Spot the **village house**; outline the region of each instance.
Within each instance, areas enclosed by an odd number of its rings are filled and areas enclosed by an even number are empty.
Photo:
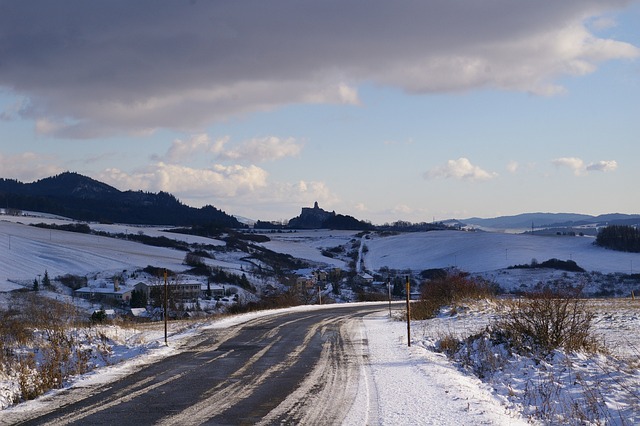
[[[200,297],[202,284],[198,281],[175,281],[173,282],[168,282],[167,285],[168,290],[174,300],[186,302],[187,301],[195,301]],[[149,301],[153,292],[159,292],[159,294],[164,294],[164,282],[140,282],[135,285],[135,290],[142,292]]]
[[[115,304],[129,304],[131,299],[131,289],[122,288],[118,287],[114,288],[110,287],[85,287],[75,290],[74,295],[85,300]]]

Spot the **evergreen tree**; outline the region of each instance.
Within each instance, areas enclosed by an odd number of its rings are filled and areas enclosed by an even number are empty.
[[[146,307],[147,303],[147,299],[145,294],[142,290],[138,291],[139,290],[133,290],[131,294],[130,307],[133,308],[141,308]]]
[[[39,292],[39,283],[37,277],[35,280],[34,278],[33,286],[33,290],[37,292],[38,290]]]
[[[406,285],[400,277],[395,277],[393,280],[392,295],[397,296],[404,296],[406,292],[405,289]]]
[[[51,286],[51,282],[48,275],[48,271],[46,269],[44,275],[42,282],[44,287],[49,287]]]
[[[632,226],[612,225],[600,230],[596,240],[596,244],[604,247],[616,250],[634,252],[640,252],[640,230]]]

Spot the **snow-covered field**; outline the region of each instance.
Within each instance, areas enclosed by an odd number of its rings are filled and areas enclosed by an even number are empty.
[[[509,266],[529,263],[534,259],[540,262],[553,258],[574,261],[588,272],[629,274],[640,272],[640,254],[612,251],[595,246],[591,237],[545,236],[479,232],[445,231],[400,234],[391,236],[366,235],[362,238],[354,231],[311,230],[279,233],[265,233],[271,240],[263,245],[271,250],[332,267],[346,268],[345,258],[324,256],[321,251],[340,246],[348,246],[353,240],[364,245],[363,264],[365,269],[373,272],[385,267],[401,271],[410,270],[416,273],[426,269],[455,267],[462,271],[481,274],[502,284],[509,290],[528,275],[538,282],[543,277],[536,271],[506,270]],[[16,282],[30,283],[47,269],[51,276],[70,274],[86,275],[98,272],[129,270],[149,265],[164,267],[177,271],[184,270],[184,252],[166,248],[147,246],[131,241],[25,226],[31,223],[45,222],[63,224],[70,221],[58,218],[0,216],[0,245],[5,254],[0,260],[0,291],[16,288]],[[165,232],[163,227],[148,227],[125,225],[90,224],[92,229],[113,234],[140,233],[151,236],[162,236],[195,244],[224,245],[220,240]],[[215,255],[217,259],[206,262],[224,268],[240,270],[237,253]],[[546,270],[542,273],[553,280],[559,274]]]
[[[557,355],[553,360],[509,359],[500,372],[481,380],[465,367],[435,351],[436,344],[443,335],[452,333],[462,338],[481,331],[496,313],[490,304],[474,306],[465,311],[413,324],[412,347],[407,349],[405,323],[388,319],[384,314],[366,317],[362,331],[368,338],[370,367],[363,372],[358,402],[349,414],[349,424],[519,424],[527,421],[551,399],[531,400],[533,386],[547,391],[565,406],[572,406],[581,390],[591,391],[592,400],[602,399],[604,408],[592,416],[593,424],[640,424],[640,397],[637,391],[640,387],[637,359],[640,355],[640,300],[613,299],[591,301],[597,313],[596,332],[612,352],[611,356]],[[453,267],[495,280],[505,289],[518,289],[524,281],[533,282],[558,279],[581,280],[587,277],[549,270],[506,270],[508,266],[550,259],[573,260],[591,274],[635,274],[640,266],[640,255],[607,250],[594,246],[592,237],[545,236],[474,232],[443,231],[382,236],[375,234],[360,236],[357,232],[317,230],[265,234],[272,240],[263,245],[269,249],[332,267],[345,267],[348,260],[344,256],[326,257],[321,252],[338,246],[353,247],[359,245],[365,269],[374,272],[383,267],[417,273],[425,269]],[[96,277],[142,268],[148,265],[184,271],[184,251],[147,246],[131,241],[32,227],[27,224],[43,222],[64,224],[70,222],[62,218],[0,216],[0,306],[5,306],[10,291],[27,287],[46,270],[51,277],[68,274]],[[138,365],[179,350],[181,339],[189,337],[198,326],[224,327],[248,317],[235,317],[212,323],[189,323],[174,331],[170,348],[161,345],[162,331],[152,325],[131,328],[107,327],[101,332],[110,340],[112,362],[123,361],[110,367],[96,361],[99,369],[72,382],[108,380],[123,374]],[[123,225],[89,224],[93,229],[111,233],[135,233],[179,239],[190,243],[222,245],[218,240],[167,233],[160,227],[138,227]],[[239,253],[220,253],[206,263],[237,271],[243,270]],[[6,408],[15,392],[8,377],[0,372],[0,406]],[[46,397],[12,408],[27,410],[35,404],[46,404]],[[559,413],[560,407],[546,407],[548,413]],[[581,411],[580,406],[573,410],[576,417]],[[627,295],[624,285],[620,294]]]

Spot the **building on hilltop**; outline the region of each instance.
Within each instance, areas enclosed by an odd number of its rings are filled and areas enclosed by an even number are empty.
[[[303,207],[299,216],[291,219],[289,222],[289,228],[312,229],[317,229],[322,228],[325,222],[330,219],[335,217],[336,215],[335,211],[331,212],[326,211],[320,208],[317,201],[316,201],[313,208]]]

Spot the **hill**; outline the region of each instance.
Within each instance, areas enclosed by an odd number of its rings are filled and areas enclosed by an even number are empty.
[[[32,183],[25,183],[9,179],[0,179],[0,206],[5,206],[9,211],[24,210],[44,212],[77,220],[134,224],[186,226],[203,224],[237,228],[245,227],[237,219],[210,205],[198,209],[184,205],[171,194],[164,192],[154,193],[139,191],[121,191],[106,184],[73,172],[66,172],[55,176],[42,179]]]
[[[458,221],[458,223],[493,230],[515,230],[524,231],[532,229],[564,228],[597,227],[612,225],[636,225],[640,224],[640,215],[634,214],[618,214],[620,213],[606,214],[597,216],[571,213],[527,213],[509,216],[503,216],[492,218],[482,218],[474,217]]]

